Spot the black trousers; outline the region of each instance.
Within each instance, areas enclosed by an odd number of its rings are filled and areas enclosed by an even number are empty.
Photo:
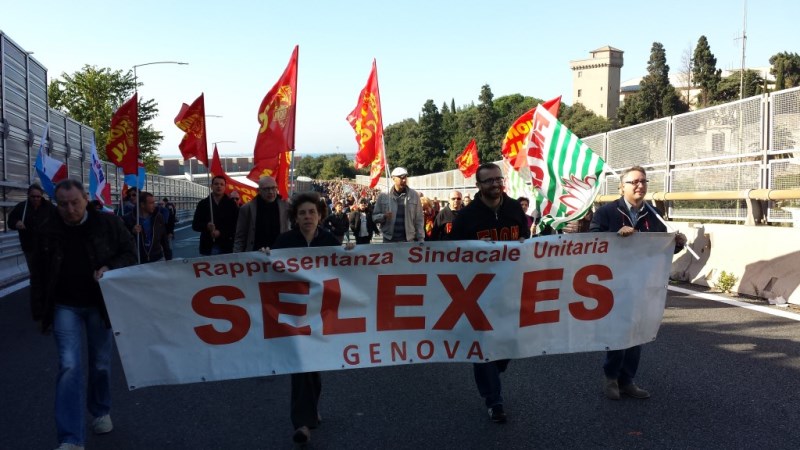
[[[291,409],[290,414],[292,423],[295,429],[305,426],[311,428],[315,428],[319,425],[318,403],[321,392],[321,374],[318,372],[309,372],[305,373],[291,374]]]
[[[368,244],[370,243],[372,238],[371,236],[367,236],[361,237],[358,236],[354,239],[356,239],[356,244]]]

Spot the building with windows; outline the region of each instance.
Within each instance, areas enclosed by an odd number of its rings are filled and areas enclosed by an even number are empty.
[[[573,103],[581,103],[589,110],[600,116],[612,119],[616,117],[620,102],[620,91],[621,69],[623,65],[623,51],[607,45],[590,52],[590,59],[570,61],[570,67],[573,73]]]

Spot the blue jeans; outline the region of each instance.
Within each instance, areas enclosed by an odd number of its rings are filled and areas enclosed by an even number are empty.
[[[85,397],[89,412],[96,418],[110,413],[110,384],[111,358],[113,345],[112,332],[108,328],[98,308],[87,308],[56,305],[54,317],[53,330],[59,356],[59,369],[56,386],[55,415],[59,443],[68,443],[83,446],[86,440],[85,414],[83,404]],[[84,372],[82,365],[82,335],[85,327],[89,354],[88,398],[85,393]]]
[[[505,371],[510,360],[498,360],[485,363],[479,363],[473,364],[473,369],[475,381],[480,395],[484,398],[486,406],[490,408],[496,405],[503,403],[502,391],[502,387],[499,374]]]
[[[628,349],[608,351],[606,357],[603,367],[606,377],[610,379],[617,379],[619,386],[624,386],[632,384],[640,361],[641,347],[637,345]]]

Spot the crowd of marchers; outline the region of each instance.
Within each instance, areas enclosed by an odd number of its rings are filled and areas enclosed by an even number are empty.
[[[18,230],[21,246],[31,273],[31,312],[43,331],[53,333],[59,354],[56,387],[55,422],[60,449],[82,449],[86,442],[86,425],[83,420],[85,404],[93,418],[89,426],[96,435],[111,432],[110,370],[113,345],[111,325],[98,283],[104,272],[127,266],[171,259],[177,211],[166,197],[159,204],[150,192],[130,189],[116,214],[106,212],[102,205],[90,204],[83,184],[70,179],[57,183],[54,194],[55,206],[44,198],[44,190],[36,184],[29,187],[27,200],[16,206],[8,218],[9,227]],[[204,256],[297,247],[340,246],[349,251],[356,245],[447,240],[524,240],[536,235],[556,232],[540,223],[528,198],[510,198],[505,191],[505,179],[499,166],[491,163],[481,165],[475,175],[477,191],[473,199],[454,189],[447,199],[428,198],[408,186],[408,172],[400,166],[391,171],[391,184],[384,193],[346,181],[314,182],[314,191],[295,193],[291,199],[282,199],[275,178],[265,176],[258,181],[258,195],[242,206],[227,194],[224,177],[213,178],[210,195],[197,203],[191,229],[200,233],[199,252]],[[648,184],[645,169],[637,166],[624,171],[619,182],[620,197],[557,232],[614,232],[624,237],[639,232],[667,231],[657,211],[643,203]],[[320,372],[291,375],[290,416],[293,428],[292,441],[297,444],[309,443],[312,429],[320,426],[322,419],[318,406],[322,385]],[[633,383],[641,355],[640,345],[627,349],[608,351],[603,366],[603,393],[610,399],[649,399],[650,393]],[[474,381],[492,422],[503,423],[507,420],[500,375],[509,368],[509,359],[473,364]],[[84,332],[88,346],[88,387],[84,383],[81,343]],[[676,253],[685,245],[685,237],[678,232],[675,241]]]

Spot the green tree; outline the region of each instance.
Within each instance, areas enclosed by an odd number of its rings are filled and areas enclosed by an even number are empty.
[[[740,99],[740,95],[741,81],[740,72],[737,71],[729,76],[722,79],[713,100],[717,104],[732,102]],[[744,87],[742,98],[747,98],[764,93],[764,80],[757,71],[750,70],[746,70],[744,74]]]
[[[777,78],[780,73],[784,77],[785,88],[788,88],[800,86],[800,57],[799,53],[781,52],[770,57],[769,61],[772,66],[770,72],[773,75]]]
[[[457,132],[456,125],[456,116],[455,111],[453,111],[448,107],[447,102],[443,102],[441,111],[442,121],[442,134],[443,132],[442,143],[447,156],[452,151],[454,138]],[[447,163],[445,161],[445,167],[447,167]]]
[[[415,120],[410,118],[400,122],[386,126],[384,132],[384,139],[388,163],[392,168],[400,166],[404,167],[413,175],[419,175],[424,174],[424,153],[419,150],[422,148],[422,142],[420,128]]]
[[[624,127],[681,113],[688,111],[688,105],[682,102],[674,87],[669,80],[669,68],[666,57],[666,51],[661,43],[654,42],[651,49],[651,53],[647,68],[648,74],[641,80],[639,92],[627,97],[618,111],[618,120]]]
[[[55,79],[50,82],[48,90],[48,98],[49,106],[65,114],[75,120],[94,128],[96,135],[96,143],[99,157],[103,160],[107,160],[105,149],[111,117],[118,107],[134,94],[136,87],[132,71],[124,73],[120,70],[113,71],[109,68],[99,68],[95,66],[85,65],[82,69],[71,74],[62,73],[61,79]],[[139,122],[139,137],[140,155],[148,172],[154,173],[158,171],[158,160],[157,149],[164,137],[149,124],[158,114],[157,104],[153,99],[145,100],[140,98],[138,106]]]
[[[444,144],[444,140],[445,136],[443,126],[443,118],[433,100],[428,99],[424,104],[418,125],[420,133],[421,145],[420,152],[424,154],[422,162],[422,166],[425,173],[436,172],[442,171],[446,165],[445,159],[447,154]]]
[[[717,61],[711,50],[708,42],[706,36],[701,36],[694,51],[692,72],[694,77],[694,83],[700,87],[701,91],[699,97],[699,106],[703,108],[708,106],[714,96],[721,79],[721,70],[716,68]]]
[[[481,91],[479,97],[479,103],[477,107],[477,133],[476,140],[478,147],[479,157],[482,162],[493,161],[500,159],[500,142],[496,142],[494,138],[494,134],[496,115],[494,108],[493,101],[494,96],[489,85],[487,84],[481,87]]]
[[[295,174],[298,176],[306,176],[315,179],[319,179],[319,175],[323,165],[323,159],[319,157],[304,156],[297,159],[295,167]]]
[[[593,112],[589,110],[581,103],[577,103],[569,107],[562,107],[562,112],[558,119],[577,136],[582,138],[591,136],[609,131],[613,128],[612,122],[606,118],[597,115]]]
[[[786,87],[785,81],[784,64],[784,60],[777,60],[775,70],[778,73],[776,74],[775,89],[777,91],[784,90]]]
[[[326,155],[321,157],[323,160],[321,169],[317,178],[327,180],[331,180],[339,178],[344,178],[351,179],[355,177],[356,172],[352,162],[348,160],[344,154],[335,154],[331,155]]]

